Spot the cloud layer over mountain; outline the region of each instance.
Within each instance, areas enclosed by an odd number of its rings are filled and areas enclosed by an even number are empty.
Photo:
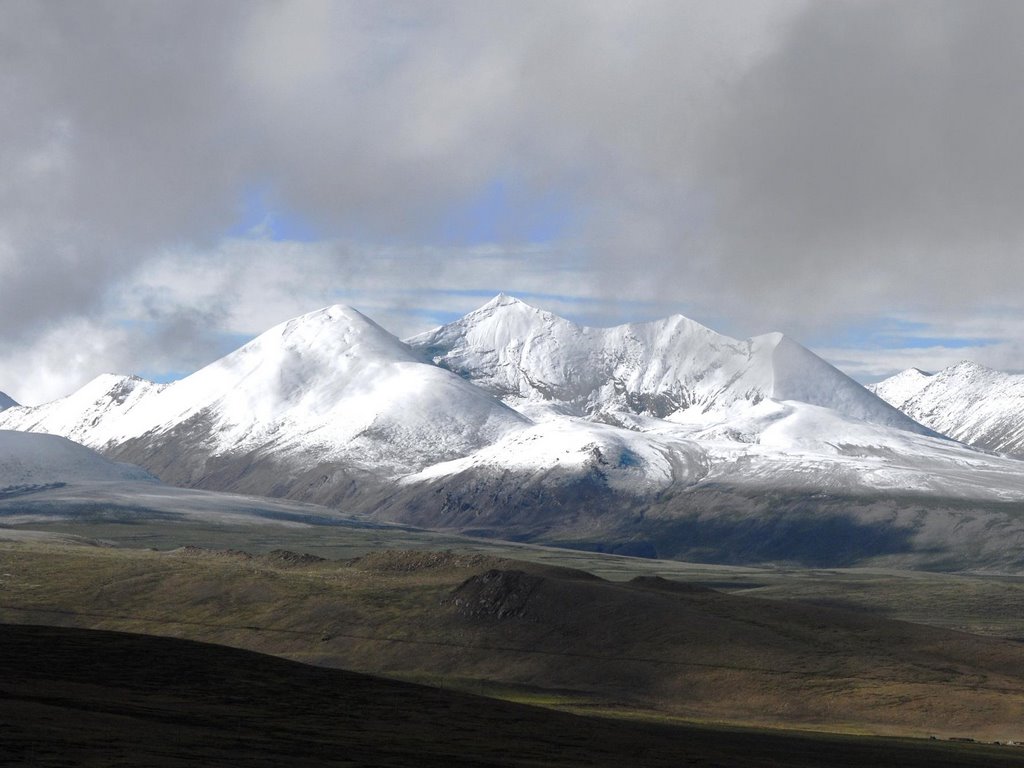
[[[872,317],[909,318],[937,340],[926,366],[970,356],[999,368],[1023,369],[1017,289],[1024,277],[1019,211],[1024,176],[1014,150],[1024,122],[1024,94],[1015,83],[1024,61],[1019,39],[1024,8],[1013,2],[795,2],[487,3],[142,3],[42,4],[10,0],[0,34],[0,95],[6,108],[0,127],[0,386],[27,403],[62,394],[106,368],[172,375],[213,359],[244,335],[334,299],[357,304],[410,333],[466,310],[498,288],[584,299],[588,320],[631,320],[638,308],[652,317],[679,309],[741,336],[765,331],[854,333],[843,349],[827,334],[819,342],[841,354],[864,348]],[[880,374],[881,350],[864,368]],[[979,336],[979,317],[995,331]]]

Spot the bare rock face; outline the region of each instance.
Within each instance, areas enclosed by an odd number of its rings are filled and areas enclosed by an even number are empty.
[[[484,573],[469,578],[453,591],[450,602],[461,615],[470,618],[492,618],[497,619],[522,618],[527,615],[530,598],[546,579],[517,570],[505,570],[491,569]]]

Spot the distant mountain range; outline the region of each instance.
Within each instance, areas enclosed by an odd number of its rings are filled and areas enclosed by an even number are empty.
[[[964,361],[931,375],[914,367],[867,388],[912,418],[941,433],[974,447],[1024,458],[1024,375],[1006,374],[968,361]]]
[[[129,376],[102,376],[68,397],[37,407],[12,406],[0,413],[0,429],[48,432],[72,438],[117,460],[133,462],[172,484],[314,501],[355,515],[440,529],[647,555],[739,562],[790,561],[835,565],[871,561],[945,567],[1013,567],[1024,562],[1024,474],[1019,461],[972,450],[942,436],[934,423],[923,425],[781,333],[734,340],[681,316],[605,329],[587,328],[501,294],[459,320],[403,342],[354,309],[335,305],[283,323],[191,376],[164,386]]]

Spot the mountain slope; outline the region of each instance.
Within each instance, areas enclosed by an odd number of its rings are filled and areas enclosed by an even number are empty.
[[[319,525],[366,526],[325,508],[302,503],[179,488],[162,484],[151,474],[138,466],[112,461],[89,448],[57,435],[6,430],[0,430],[0,539],[16,536],[21,528],[35,524],[72,521],[83,525],[121,523],[137,526],[144,523],[174,523],[190,520],[207,525]]]
[[[974,447],[1008,454],[1024,458],[1024,376],[1002,373],[968,361],[964,361],[934,374],[928,374],[917,369],[909,369],[868,388],[909,416],[939,432]]]
[[[18,406],[18,403],[5,393],[0,391],[0,412],[9,408]]]
[[[82,481],[155,481],[151,475],[137,466],[112,462],[94,451],[62,437],[48,434],[36,434],[16,431],[0,430],[0,495],[11,494],[12,490]]]
[[[258,449],[301,454],[323,460],[344,458],[376,470],[398,470],[422,466],[442,456],[455,457],[467,453],[528,422],[521,416],[455,376],[424,363],[401,341],[353,309],[336,305],[274,327],[240,349],[171,386],[147,402],[143,417],[150,433],[164,433],[183,424],[205,424],[201,441],[211,453],[240,452]]]
[[[158,384],[138,377],[112,374],[102,374],[66,397],[36,407],[18,406],[7,409],[0,416],[0,428],[55,434],[99,449],[115,440],[124,422],[124,417],[138,407],[141,402],[164,389],[167,385]]]
[[[379,504],[376,514],[418,524],[498,536],[513,535],[631,553],[736,562],[796,558],[808,564],[853,563],[866,559],[927,566],[1019,568],[1024,526],[1017,509],[1024,499],[1024,477],[1017,462],[978,454],[918,424],[782,334],[767,334],[740,343],[679,316],[658,322],[599,329],[581,327],[504,295],[460,320],[408,340],[413,347],[534,417],[539,422],[467,457],[433,465],[402,480],[403,491]]]

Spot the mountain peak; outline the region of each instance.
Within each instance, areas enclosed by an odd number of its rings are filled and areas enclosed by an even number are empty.
[[[887,383],[898,382],[924,382],[925,379],[931,378],[934,374],[928,372],[916,367],[912,367],[901,371],[884,380],[875,386]]]
[[[380,359],[413,360],[412,353],[404,343],[363,313],[347,305],[334,304],[288,320],[275,326],[228,355],[223,361],[248,361],[246,365],[275,367],[284,355],[297,355],[319,361],[314,367],[332,371],[331,360],[356,354],[367,355]],[[221,361],[217,361],[214,366],[220,365]]]
[[[759,341],[769,346],[776,347],[789,339],[787,338],[784,333],[776,331],[768,332],[769,333],[760,334],[752,338],[751,341],[755,342]]]
[[[523,427],[529,421],[458,377],[423,361],[409,346],[356,309],[337,303],[280,323],[217,361],[174,383],[148,401],[146,408],[122,426],[125,437],[146,439],[174,431],[193,446],[198,455],[240,455],[270,447],[298,465],[344,457],[354,466],[380,473],[419,470],[431,457],[456,458],[476,449],[506,431]],[[204,472],[202,457],[181,472]],[[187,422],[191,431],[179,430]]]
[[[504,292],[499,292],[496,296],[483,305],[480,309],[491,308],[502,306],[506,306],[525,303],[516,297]]]
[[[17,407],[18,403],[12,398],[5,393],[0,390],[0,411],[13,407]]]
[[[452,344],[460,347],[487,348],[495,350],[511,343],[519,344],[527,339],[554,332],[576,335],[585,331],[577,324],[504,293],[500,293],[485,304],[450,323],[406,339],[405,343],[416,349],[432,353],[441,347],[450,348]]]
[[[546,315],[551,314],[534,306],[518,298],[502,292],[497,295],[483,305],[469,313],[467,317],[476,316],[480,314],[491,314],[499,310],[506,311],[510,310],[524,312],[529,312]]]
[[[516,407],[552,408],[584,416],[616,410],[664,418],[688,410],[695,414],[728,410],[741,400],[757,405],[764,397],[800,401],[836,409],[847,416],[914,431],[922,429],[902,414],[863,390],[861,386],[780,333],[771,333],[743,342],[724,336],[680,314],[646,323],[633,323],[606,328],[585,327],[500,293],[490,303],[454,322],[407,340],[421,354]]]
[[[322,325],[341,322],[353,325],[365,324],[380,328],[380,326],[367,316],[349,305],[339,303],[327,306],[295,317],[277,326],[278,328],[293,329],[305,325]]]
[[[967,374],[976,373],[989,373],[995,371],[985,366],[970,360],[964,359],[944,369],[943,373],[963,373]]]
[[[82,387],[65,397],[34,407],[0,408],[0,428],[57,434],[80,443],[88,443],[93,447],[103,447],[117,434],[116,423],[150,396],[164,389],[169,385],[155,383],[139,377],[106,373],[98,375]]]
[[[84,385],[83,388],[96,389],[102,389],[106,390],[132,383],[153,383],[136,375],[111,373],[100,373]]]

